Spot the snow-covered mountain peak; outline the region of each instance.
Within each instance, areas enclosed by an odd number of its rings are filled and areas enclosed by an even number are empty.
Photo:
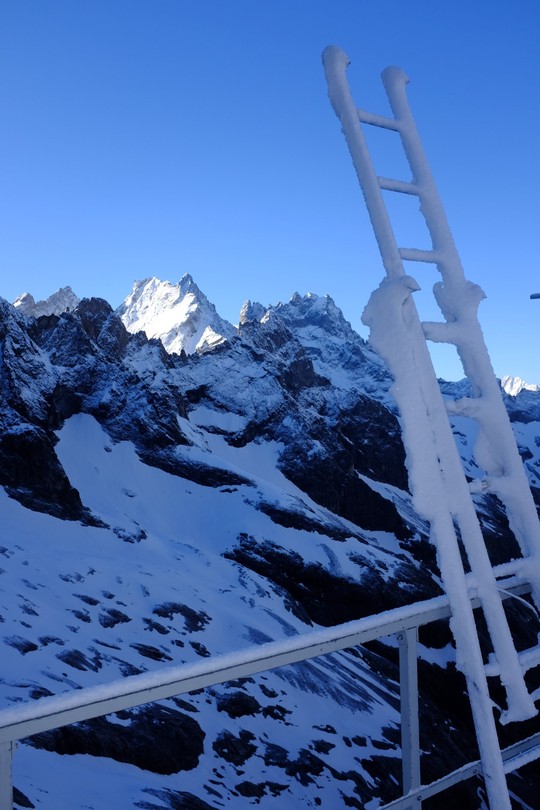
[[[190,293],[196,296],[205,297],[198,286],[194,281],[192,276],[188,272],[182,276],[178,285],[180,292],[184,295]]]
[[[240,324],[255,321],[268,322],[269,319],[278,316],[282,322],[294,327],[311,325],[320,327],[326,332],[333,334],[341,334],[348,337],[352,330],[341,311],[335,304],[332,298],[327,295],[320,296],[310,292],[302,296],[298,292],[294,292],[288,303],[279,302],[266,308],[261,303],[248,300],[244,303],[240,315]]]
[[[530,384],[523,381],[520,377],[507,375],[501,379],[501,386],[507,394],[514,397],[524,390],[537,392],[540,391],[540,386],[536,384]]]
[[[17,297],[13,303],[13,306],[26,317],[39,317],[45,315],[59,315],[64,312],[72,310],[78,305],[80,301],[79,297],[75,294],[69,285],[60,289],[51,295],[46,299],[36,302],[33,296],[27,292],[23,293]]]
[[[234,336],[236,332],[234,327],[219,316],[214,306],[201,291],[189,274],[185,274],[177,285],[153,277],[135,282],[132,291],[119,308],[117,312],[128,331],[132,333],[144,331],[149,338],[159,338],[169,353],[201,353],[212,349]]]
[[[253,302],[250,300],[246,300],[241,308],[239,320],[240,325],[250,322],[257,321],[261,321],[267,310],[263,305],[258,302]]]
[[[286,327],[294,332],[304,345],[321,346],[325,354],[329,353],[348,351],[354,345],[366,346],[366,344],[345,318],[341,310],[329,295],[320,296],[313,293],[308,293],[302,296],[295,292],[288,303],[278,303],[272,310]]]

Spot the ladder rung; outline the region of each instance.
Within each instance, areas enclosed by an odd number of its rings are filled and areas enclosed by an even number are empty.
[[[439,263],[443,257],[441,253],[433,250],[427,250],[412,248],[399,248],[399,252],[402,259],[412,261],[431,263]]]
[[[511,560],[510,561],[493,566],[493,571],[498,581],[498,585],[505,584],[508,588],[510,584],[499,581],[504,577],[517,577],[522,578],[527,573],[527,569],[531,564],[531,557],[519,557]]]
[[[426,339],[435,342],[442,342],[457,345],[456,331],[457,333],[459,329],[455,322],[446,322],[442,321],[438,322],[430,322],[422,321],[422,328]],[[448,411],[450,414],[450,411],[447,403],[445,402]]]
[[[518,654],[518,658],[522,667],[525,672],[532,668],[540,664],[540,645],[536,645],[535,647],[532,647],[523,651]]]
[[[534,667],[540,665],[540,645],[535,646],[518,653],[518,660],[524,673],[525,672]],[[486,675],[489,677],[498,676],[500,673],[500,666],[498,662],[494,660],[489,662],[485,667]],[[536,692],[532,693],[533,699],[538,699],[540,695],[539,693],[535,698]]]
[[[366,111],[362,109],[358,109],[357,111],[360,122],[399,132],[400,130],[400,124],[395,118],[390,118]]]
[[[420,196],[420,189],[415,183],[397,180],[380,176],[377,179],[381,189],[418,196]]]

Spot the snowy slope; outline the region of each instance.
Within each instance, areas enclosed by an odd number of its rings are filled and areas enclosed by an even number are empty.
[[[331,298],[309,294],[269,308],[247,303],[238,330],[214,350],[180,353],[125,326],[104,300],[81,301],[73,310],[30,321],[5,302],[0,308],[0,485],[0,635],[3,644],[0,707],[21,702],[295,635],[309,628],[331,625],[439,593],[438,573],[424,523],[412,510],[399,427],[388,389],[392,381],[383,363],[347,323]],[[19,747],[15,757],[15,784],[35,807],[195,808],[242,807],[364,807],[399,795],[399,716],[395,645],[391,641],[367,651],[348,651],[55,733],[43,734]],[[422,646],[421,687],[424,775],[431,779],[476,754],[448,632],[439,627]],[[205,299],[189,278],[182,296],[165,282],[140,288],[140,312],[154,313],[162,335],[171,324],[178,340],[187,340],[190,320],[178,314],[185,298],[203,313]],[[537,392],[522,391],[510,404],[519,442],[532,482],[538,479],[540,411]],[[501,560],[509,557],[504,519],[490,499],[479,498],[484,524]],[[455,436],[472,478],[476,475],[470,451],[475,435],[466,419],[456,416]],[[472,782],[461,796],[463,807],[475,807],[476,786]],[[446,397],[463,396],[462,384],[445,384]]]
[[[312,624],[306,612],[294,607],[282,589],[230,559],[234,546],[244,538],[264,538],[264,542],[302,556],[304,565],[325,568],[331,560],[335,576],[360,582],[381,564],[386,572],[403,570],[405,561],[371,536],[369,548],[352,536],[337,545],[329,536],[281,527],[257,508],[262,501],[293,500],[295,508],[335,528],[337,521],[299,493],[277,470],[271,449],[229,451],[230,465],[250,478],[250,486],[207,488],[141,464],[130,442],[113,443],[92,416],[73,416],[59,433],[58,456],[85,504],[110,528],[86,527],[33,512],[2,496],[4,574],[0,599],[4,645],[1,687],[4,705],[45,694],[107,681],[171,663],[187,661],[298,633]],[[362,659],[345,654],[260,677],[246,690],[242,684],[217,688],[190,701],[188,715],[206,735],[205,756],[187,775],[131,780],[131,772],[109,764],[106,772],[135,800],[143,800],[143,788],[190,790],[203,799],[213,795],[212,769],[221,770],[219,793],[229,800],[241,784],[256,783],[269,802],[284,791],[291,806],[312,806],[302,782],[285,777],[283,756],[305,769],[329,803],[339,805],[342,795],[355,794],[355,783],[345,776],[359,754],[367,759],[378,749],[372,744],[389,734],[395,756],[396,687],[372,673]],[[51,755],[23,748],[17,754],[15,783],[40,807],[59,807],[59,796],[50,783]],[[80,774],[77,761],[62,763],[62,782],[74,780],[69,806],[74,808],[83,783],[85,801],[97,792],[94,767]],[[244,738],[249,756],[242,769],[214,751],[224,737]],[[363,740],[350,747],[343,739],[357,736],[361,727]],[[101,776],[101,797],[108,788],[106,776]],[[264,469],[265,478],[253,476],[254,469]],[[179,713],[173,701],[167,701],[170,712]],[[221,439],[210,434],[206,439],[219,445]],[[329,780],[332,769],[344,776]],[[181,755],[170,767],[181,765]]]

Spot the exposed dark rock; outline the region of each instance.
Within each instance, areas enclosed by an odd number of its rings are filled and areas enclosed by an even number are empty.
[[[411,594],[396,587],[396,581],[415,581],[418,593],[423,586],[426,590],[424,598],[436,595],[436,588],[431,577],[426,576],[423,583],[419,573],[406,562],[401,563],[401,576],[398,569],[393,579],[386,579],[378,566],[371,564],[368,558],[361,560],[363,566],[358,580],[346,579],[330,572],[320,564],[305,563],[299,554],[284,550],[271,543],[265,542],[258,543],[254,537],[240,536],[238,545],[226,555],[237,562],[276,583],[290,594],[291,599],[304,610],[312,621],[325,626],[337,624],[371,614],[375,605],[379,611],[409,603]]]
[[[133,544],[139,543],[147,538],[147,534],[145,530],[140,530],[135,532],[126,530],[118,527],[114,527],[113,531],[120,539],[126,542]]]
[[[262,709],[263,717],[270,717],[275,720],[285,721],[287,715],[291,715],[291,711],[282,706],[278,705],[267,705]]]
[[[142,810],[174,810],[215,810],[215,808],[199,798],[188,792],[181,792],[164,789],[155,789],[145,788],[143,792],[155,797],[160,801],[159,805],[152,802],[140,801],[135,803],[136,807]]]
[[[88,754],[107,757],[118,761],[132,764],[155,773],[170,774],[195,768],[203,751],[203,742],[205,735],[198,723],[192,717],[156,703],[130,712],[131,722],[127,725],[120,725],[103,717],[35,735],[25,740],[27,744],[60,754]],[[154,744],[156,739],[160,740],[159,745]]]
[[[162,618],[173,619],[175,615],[182,615],[185,623],[185,630],[189,632],[196,632],[203,629],[211,619],[205,611],[198,611],[184,604],[176,602],[166,602],[155,606],[153,610],[154,614]]]
[[[312,744],[314,749],[316,753],[321,754],[326,754],[330,753],[330,751],[336,747],[335,744],[330,742],[326,740],[318,739],[319,740],[314,740]]]
[[[265,783],[256,783],[245,781],[236,785],[235,787],[239,794],[247,798],[261,798],[265,795],[266,789]]]
[[[198,713],[199,709],[187,701],[181,698],[177,697],[170,698],[178,708],[191,713]]]
[[[313,728],[317,730],[326,732],[326,733],[334,735],[337,733],[335,728],[331,725],[330,724],[326,724],[324,725],[314,725]]]
[[[169,629],[160,623],[148,618],[144,618],[143,622],[145,626],[145,630],[154,631],[158,632],[161,635],[166,635],[170,633]]]
[[[254,486],[250,480],[238,474],[226,469],[204,464],[183,458],[174,453],[158,452],[144,448],[140,452],[140,457],[145,463],[163,470],[171,474],[184,478],[200,485],[216,488],[227,485],[234,486]]]
[[[263,762],[268,766],[276,766],[284,769],[285,773],[289,776],[297,780],[303,785],[307,785],[314,781],[313,777],[320,776],[325,767],[325,763],[311,752],[306,749],[301,749],[296,758],[291,757],[290,753],[282,747],[271,743],[267,743]]]
[[[330,381],[326,378],[319,375],[314,370],[312,361],[306,355],[304,350],[300,349],[295,357],[281,374],[279,378],[281,384],[293,395],[297,395],[302,389],[321,386],[326,387],[331,385]]]
[[[130,646],[137,651],[144,657],[157,661],[173,661],[172,657],[162,649],[153,646],[140,643],[132,643]]]
[[[28,508],[51,514],[62,519],[79,520],[88,524],[101,525],[82,504],[79,494],[71,485],[57,458],[51,437],[40,427],[28,425],[20,425],[16,430],[6,431],[0,434],[0,485],[4,486],[8,494]]]
[[[73,668],[83,671],[90,670],[96,672],[100,669],[102,665],[100,656],[97,654],[91,659],[79,650],[75,650],[65,650],[57,654],[56,657]]]
[[[82,299],[73,313],[80,321],[82,327],[90,339],[99,344],[99,338],[105,324],[113,313],[112,308],[108,302],[100,298]],[[120,326],[124,327],[119,318],[115,319],[120,322]],[[126,336],[126,344],[127,342],[127,331],[124,329]]]
[[[74,593],[73,595],[85,603],[94,606],[100,604],[99,599],[87,594],[82,594]]]
[[[74,610],[70,611],[78,620],[86,623],[90,623],[92,620],[91,616],[89,615],[88,611]]]
[[[242,729],[237,736],[226,730],[219,735],[213,743],[212,746],[217,755],[227,761],[237,766],[241,766],[254,754],[258,747],[253,742],[255,736],[250,732]]]
[[[29,692],[29,697],[32,699],[39,699],[43,697],[51,696],[53,694],[50,690],[43,686],[32,688]]]
[[[244,716],[257,714],[261,711],[261,707],[258,701],[252,696],[243,692],[238,691],[231,694],[227,694],[220,696],[217,700],[217,704],[218,711],[227,713],[232,718],[236,718]]]
[[[350,456],[338,448],[327,454],[315,456],[305,452],[297,446],[291,445],[284,450],[280,465],[282,470],[292,482],[311,497],[314,501],[367,530],[387,531],[394,534],[401,540],[411,536],[394,504],[375,491],[358,476]]]
[[[99,621],[102,626],[106,628],[110,628],[116,626],[117,624],[130,622],[131,618],[121,611],[113,608],[109,608],[99,614]]]
[[[210,651],[207,648],[202,642],[190,641],[191,646],[199,656],[206,658],[210,657],[211,655]]]
[[[276,698],[278,697],[278,693],[273,689],[268,688],[264,683],[259,683],[259,687],[261,691],[266,697],[271,698]]]
[[[328,536],[335,540],[342,541],[354,536],[359,542],[363,543],[367,542],[360,535],[336,526],[321,523],[314,514],[310,515],[303,512],[299,512],[286,509],[277,504],[271,504],[263,501],[258,504],[257,508],[273,520],[274,522],[287,528],[294,528],[300,530],[309,531]]]
[[[38,645],[31,641],[20,636],[13,636],[9,637],[5,637],[4,642],[8,645],[15,648],[24,655],[30,652],[34,651],[38,649]]]
[[[65,642],[60,637],[54,636],[40,636],[38,640],[42,646],[47,646],[52,643],[59,644],[57,645],[63,646]]]
[[[35,806],[30,799],[15,786],[13,788],[13,804],[19,807],[26,808],[35,808]]]

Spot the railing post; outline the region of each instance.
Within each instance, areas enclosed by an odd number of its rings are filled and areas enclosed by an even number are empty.
[[[400,683],[401,725],[402,766],[403,791],[404,795],[421,785],[420,776],[420,752],[419,729],[417,656],[418,627],[412,627],[404,630],[397,635],[399,647]],[[411,809],[421,807],[421,800],[417,797],[410,805]]]
[[[0,743],[0,810],[12,810],[13,806],[12,764],[13,742]]]

